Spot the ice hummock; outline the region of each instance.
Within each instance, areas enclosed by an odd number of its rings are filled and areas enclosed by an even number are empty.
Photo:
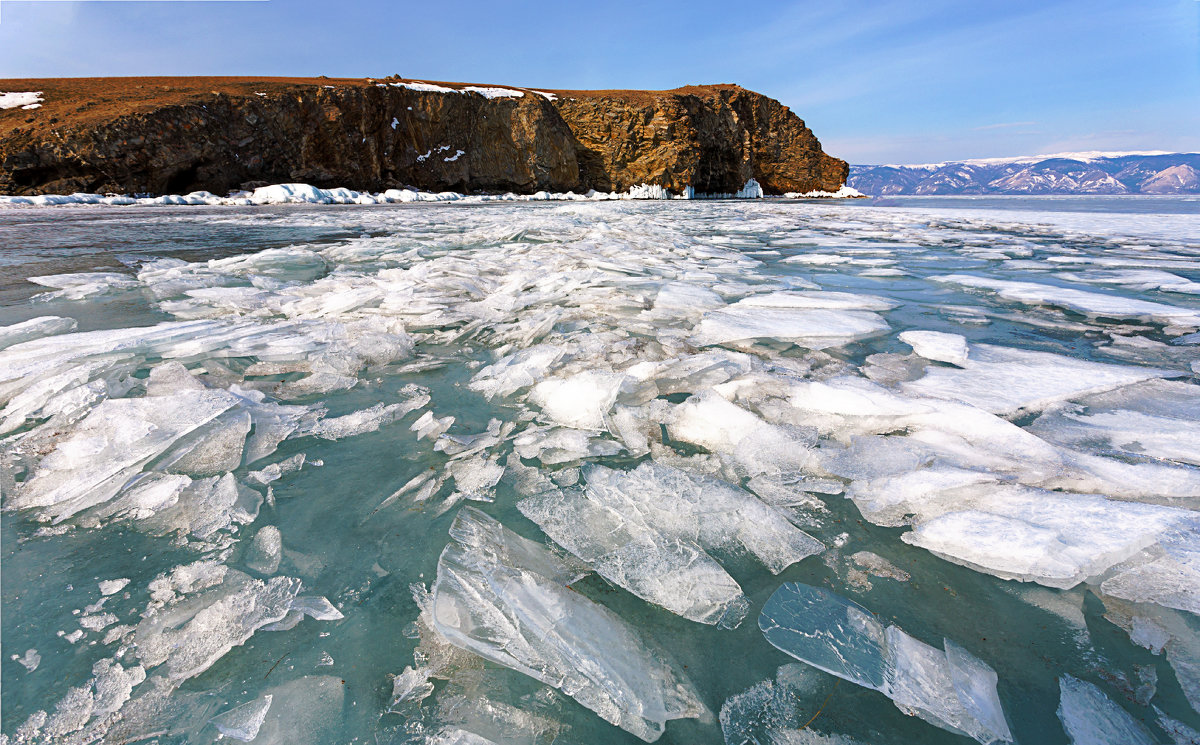
[[[918,716],[941,728],[973,738],[982,743],[1013,742],[996,690],[997,676],[990,667],[947,638],[944,651],[916,639],[894,625],[886,627],[866,609],[825,589],[788,582],[780,587],[765,604],[759,620],[760,629],[772,645],[806,663],[851,682],[885,693],[906,714]]]

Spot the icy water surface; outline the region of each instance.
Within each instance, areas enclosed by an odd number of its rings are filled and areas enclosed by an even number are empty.
[[[1195,743],[1200,707],[1200,203],[1190,199],[886,200],[871,203],[729,202],[230,208],[37,208],[0,211],[0,487],[3,491],[3,733],[9,742],[544,743],[1143,743]]]

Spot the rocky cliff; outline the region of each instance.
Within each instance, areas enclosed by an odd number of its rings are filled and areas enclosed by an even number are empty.
[[[767,193],[839,189],[848,175],[847,163],[826,155],[805,123],[777,101],[733,85],[699,86],[666,91],[541,91],[395,80],[191,78],[109,78],[89,79],[0,80],[0,92],[39,92],[37,104],[0,109],[0,193],[24,195],[69,192],[176,193],[204,190],[220,193],[269,183],[296,182],[373,191],[406,186],[432,191],[493,192],[624,190],[645,182],[679,193],[688,185],[701,193],[731,193],[755,177]]]

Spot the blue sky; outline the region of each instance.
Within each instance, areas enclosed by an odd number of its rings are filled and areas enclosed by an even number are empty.
[[[734,82],[780,99],[808,122],[828,152],[856,163],[917,162],[1085,150],[1200,150],[1200,0],[881,0],[802,2],[477,2],[382,0],[267,0],[263,2],[155,2],[0,0],[0,77],[180,74],[379,76],[395,73],[412,78],[512,84],[546,88],[668,88],[695,83]]]

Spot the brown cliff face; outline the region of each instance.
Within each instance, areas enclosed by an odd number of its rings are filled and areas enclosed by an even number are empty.
[[[665,92],[601,91],[563,91],[554,103],[577,137],[577,156],[583,178],[596,189],[624,191],[641,183],[658,184],[677,194],[690,184],[697,193],[732,193],[754,177],[768,194],[818,190],[835,191],[846,182],[848,164],[823,153],[816,137],[789,109],[773,99],[732,85],[688,87]]]
[[[689,184],[702,193],[733,192],[753,176],[768,193],[839,188],[847,176],[847,164],[824,154],[805,124],[775,100],[732,86],[703,86],[663,92],[615,91],[557,92],[555,101],[527,90],[522,97],[486,97],[478,93],[429,92],[394,86],[387,81],[331,79],[113,78],[105,79],[1,80],[0,91],[43,91],[41,108],[0,110],[0,193],[28,195],[77,191],[162,194],[206,190],[218,193],[268,183],[294,182],[375,191],[407,185],[430,191],[503,192],[618,190],[649,182],[679,193]]]

